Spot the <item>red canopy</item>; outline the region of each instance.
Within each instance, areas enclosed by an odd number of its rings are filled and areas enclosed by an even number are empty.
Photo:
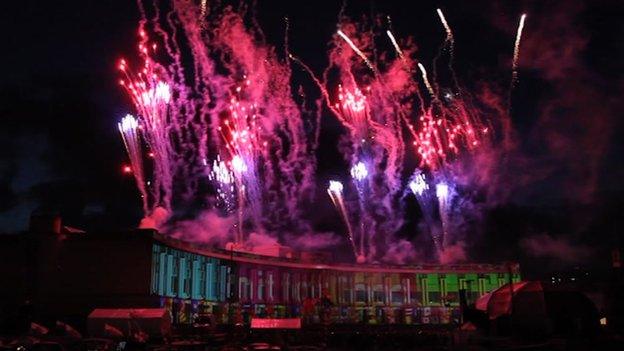
[[[482,296],[474,303],[477,310],[480,310],[488,313],[490,319],[495,319],[503,315],[509,314],[511,312],[512,290],[514,298],[520,294],[528,294],[533,293],[543,296],[543,289],[541,283],[538,281],[524,281],[513,283],[511,289],[508,283]]]

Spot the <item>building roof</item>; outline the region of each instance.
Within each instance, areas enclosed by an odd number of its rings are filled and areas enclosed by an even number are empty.
[[[448,272],[459,273],[463,272],[470,273],[480,272],[487,273],[497,272],[502,273],[508,273],[510,269],[514,273],[519,273],[519,264],[515,263],[497,264],[475,263],[447,264],[448,265],[427,263],[414,265],[363,264],[336,263],[320,262],[304,262],[295,258],[264,256],[247,252],[220,249],[201,244],[184,241],[166,236],[154,231],[152,233],[154,240],[167,246],[184,251],[205,256],[245,263],[276,266],[281,267],[304,269],[327,270],[354,272],[416,273],[441,273]]]

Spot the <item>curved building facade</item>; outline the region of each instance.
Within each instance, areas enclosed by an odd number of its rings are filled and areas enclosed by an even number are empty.
[[[215,319],[215,323],[248,323],[252,317],[302,317],[308,323],[448,323],[459,318],[459,291],[465,291],[468,302],[510,281],[520,281],[519,267],[515,264],[498,265],[480,264],[391,266],[332,263],[331,258],[323,254],[300,253],[278,246],[274,251],[275,257],[242,252],[221,250],[170,238],[151,230],[86,233],[59,229],[51,230],[44,229],[2,238],[1,253],[8,263],[0,266],[0,271],[11,283],[0,286],[1,309],[9,311],[25,304],[34,306],[40,318],[85,317],[95,308],[130,308],[165,307],[170,310],[175,323],[192,323],[197,316],[205,315]]]
[[[459,319],[459,294],[463,289],[469,302],[511,281],[520,281],[519,265],[515,264],[499,265],[486,264],[424,265],[405,266],[332,264],[326,262],[322,257],[296,258],[271,257],[242,252],[219,250],[156,235],[152,247],[152,260],[151,293],[159,297],[161,307],[170,309],[176,323],[190,323],[196,315],[209,314],[221,323],[249,323],[250,317],[302,317],[309,322],[354,323],[405,323],[409,324],[430,323],[448,323]]]

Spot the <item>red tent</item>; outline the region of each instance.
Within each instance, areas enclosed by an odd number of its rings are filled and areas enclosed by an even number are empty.
[[[480,297],[475,303],[476,309],[486,312],[490,319],[495,319],[501,316],[510,314],[512,310],[512,295],[513,297],[514,314],[521,311],[522,315],[528,311],[532,311],[542,315],[545,310],[544,297],[542,285],[539,281],[524,281],[511,284],[511,289],[508,283]]]

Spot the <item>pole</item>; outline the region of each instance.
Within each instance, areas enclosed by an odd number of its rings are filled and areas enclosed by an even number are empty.
[[[513,322],[514,300],[514,296],[513,277],[512,264],[510,261],[507,266],[508,270],[509,279],[510,301],[510,311],[509,315],[510,327],[510,332],[514,331],[513,330]]]

